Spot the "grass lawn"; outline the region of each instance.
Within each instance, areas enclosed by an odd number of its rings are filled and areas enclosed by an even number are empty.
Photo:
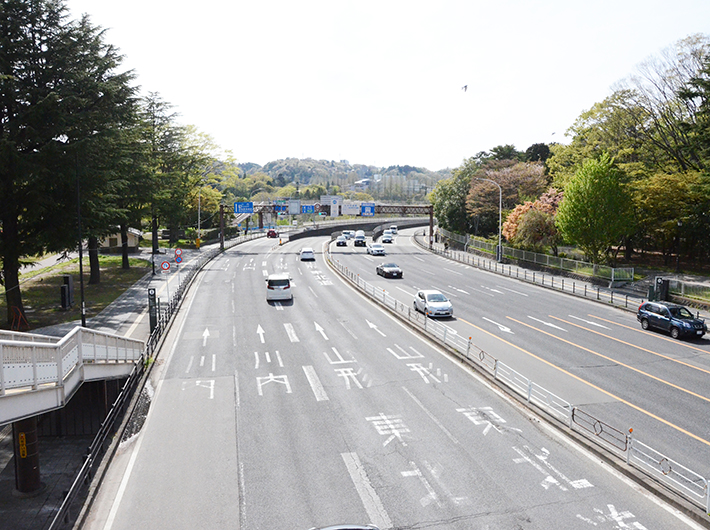
[[[74,259],[43,269],[29,272],[20,276],[20,288],[27,319],[31,330],[39,328],[81,319],[81,299],[79,275],[79,259]],[[130,269],[126,270],[121,269],[121,256],[109,256],[99,255],[101,273],[99,284],[89,286],[89,260],[86,256],[83,263],[84,281],[84,295],[87,319],[95,316],[146,274],[152,270],[150,262],[142,259],[129,258]],[[65,273],[73,276],[74,288],[74,305],[68,310],[61,309],[61,287]],[[7,311],[7,302],[5,296],[5,287],[0,286],[0,329],[10,329],[6,319]]]

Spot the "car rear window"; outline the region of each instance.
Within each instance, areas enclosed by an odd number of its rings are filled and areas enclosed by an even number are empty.
[[[287,287],[290,285],[290,281],[287,279],[269,279],[268,282],[269,287]]]

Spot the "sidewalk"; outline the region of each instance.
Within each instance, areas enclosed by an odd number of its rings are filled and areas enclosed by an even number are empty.
[[[32,497],[19,497],[15,490],[15,476],[12,441],[12,425],[0,427],[0,529],[27,530],[41,530],[47,528],[61,504],[83,462],[87,448],[94,436],[43,437],[39,439],[40,465],[42,489]],[[148,303],[148,288],[155,288],[162,305],[167,305],[168,294],[176,291],[180,277],[172,252],[155,256],[156,274],[148,273],[99,314],[86,320],[88,328],[105,331],[145,341],[150,335],[150,323],[147,317]],[[76,321],[31,331],[36,333],[62,337],[82,322]],[[195,257],[216,245],[210,245],[199,251],[190,248],[182,253],[184,270]],[[49,256],[30,267],[35,269],[48,267],[58,263],[58,256]],[[163,260],[171,263],[171,273],[161,274],[160,264]],[[150,259],[152,253],[148,250],[134,256]]]

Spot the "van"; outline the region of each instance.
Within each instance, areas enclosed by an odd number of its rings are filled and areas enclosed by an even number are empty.
[[[266,280],[266,301],[277,300],[292,300],[293,297],[291,289],[291,279],[289,275],[284,273],[276,273],[268,276]]]
[[[355,232],[354,242],[354,246],[366,246],[366,239],[365,234],[363,230],[359,230]]]
[[[396,235],[398,233],[398,229],[397,225],[391,225],[389,229],[393,235]]]

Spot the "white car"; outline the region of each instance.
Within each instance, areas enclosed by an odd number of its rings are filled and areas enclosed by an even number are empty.
[[[378,243],[374,243],[367,246],[367,253],[371,255],[385,255],[385,249],[383,245]]]
[[[270,274],[266,280],[266,301],[277,300],[289,300],[293,299],[291,288],[291,279],[289,275],[284,273]]]
[[[453,308],[452,304],[445,295],[438,291],[432,290],[419,290],[415,296],[413,304],[415,310],[421,312],[430,317],[453,317]]]
[[[392,231],[390,230],[384,230],[381,240],[382,243],[392,243],[394,239],[394,235]]]
[[[305,248],[302,248],[299,255],[301,261],[310,260],[315,260],[315,254],[312,248],[308,247],[303,247]]]

